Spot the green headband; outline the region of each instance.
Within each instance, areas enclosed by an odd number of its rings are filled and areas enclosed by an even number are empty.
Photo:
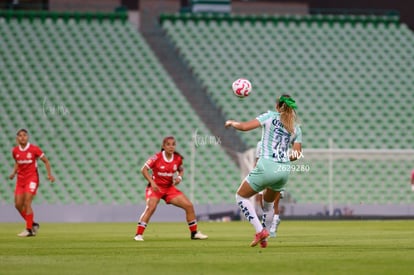
[[[279,100],[279,102],[284,103],[286,103],[286,105],[293,109],[296,109],[297,107],[296,103],[294,99],[289,97],[281,96]]]

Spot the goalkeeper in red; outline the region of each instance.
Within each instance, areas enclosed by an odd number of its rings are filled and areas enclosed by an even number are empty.
[[[144,177],[148,183],[145,194],[146,198],[146,207],[139,220],[134,240],[139,241],[143,241],[143,235],[151,217],[155,211],[160,200],[163,199],[167,204],[171,204],[181,208],[185,211],[188,225],[191,235],[191,239],[195,240],[200,239],[206,239],[209,237],[197,230],[197,220],[192,202],[176,187],[182,180],[184,170],[182,164],[183,157],[175,151],[176,145],[175,137],[170,136],[163,139],[162,150],[147,160],[141,171]],[[152,176],[149,171],[149,170],[152,170]]]

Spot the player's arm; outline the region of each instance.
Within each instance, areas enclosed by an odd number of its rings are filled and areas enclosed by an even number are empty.
[[[176,185],[178,184],[182,181],[184,172],[184,168],[181,166],[179,166],[177,172],[178,172],[177,176],[174,180],[174,184]]]
[[[48,159],[44,154],[43,156],[39,158],[44,162],[46,169],[49,181],[54,182],[55,180],[55,179],[51,172],[51,167],[50,163]]]
[[[150,185],[151,187],[154,191],[158,191],[158,187],[156,183],[154,181],[152,177],[149,172],[150,168],[149,168],[146,163],[141,169],[141,172],[144,177]]]
[[[254,129],[255,129],[261,126],[260,122],[256,119],[255,119],[245,122],[239,122],[232,120],[228,120],[225,122],[225,126],[226,128],[231,127],[241,131],[248,131]]]
[[[11,179],[13,179],[17,173],[18,165],[17,161],[15,161],[13,170],[9,177]]]
[[[289,157],[290,161],[294,161],[301,157],[302,155],[302,148],[301,143],[295,142],[292,147],[292,152]]]

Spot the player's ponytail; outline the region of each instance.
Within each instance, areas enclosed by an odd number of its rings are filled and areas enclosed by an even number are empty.
[[[292,134],[294,132],[296,120],[296,114],[295,109],[297,108],[295,100],[289,95],[287,94],[283,94],[277,101],[277,105],[279,109],[280,113],[280,119],[283,125],[288,132]]]

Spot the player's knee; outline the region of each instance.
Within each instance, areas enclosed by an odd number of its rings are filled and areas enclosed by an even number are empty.
[[[194,209],[194,207],[192,203],[192,202],[189,201],[185,203],[184,206],[186,208],[192,210],[190,209]]]
[[[184,203],[183,208],[188,212],[194,212],[194,207],[192,203],[193,202],[187,201],[189,202]]]
[[[151,214],[154,213],[157,207],[156,205],[148,205],[146,208],[146,212]]]
[[[23,209],[23,204],[20,202],[15,202],[15,207],[17,210],[22,211]]]
[[[25,207],[26,209],[31,207],[32,200],[30,199],[26,199],[27,200],[24,200],[23,205],[24,209]]]

